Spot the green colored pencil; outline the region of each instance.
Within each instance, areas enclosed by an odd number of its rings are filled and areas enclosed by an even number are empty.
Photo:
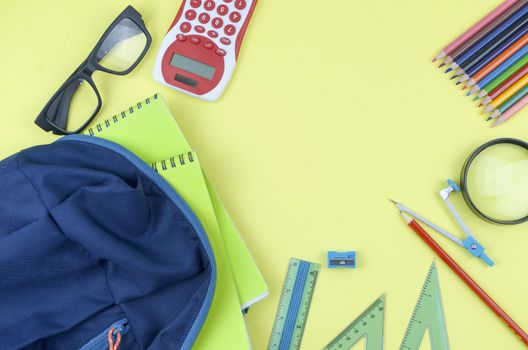
[[[497,77],[488,84],[481,88],[476,86],[467,94],[469,95],[475,93],[480,90],[485,90],[487,94],[492,91],[528,63],[528,55],[525,55],[518,61]]]

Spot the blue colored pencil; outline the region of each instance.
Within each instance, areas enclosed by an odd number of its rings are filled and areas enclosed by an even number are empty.
[[[527,18],[528,12],[528,6],[523,6],[519,11],[515,13],[507,19],[486,36],[469,48],[453,63],[456,66],[450,68],[457,68],[461,65],[465,63],[475,54],[480,50],[484,48],[485,46],[498,37],[505,34],[511,26],[515,26],[518,21]]]
[[[498,47],[470,68],[465,68],[464,75],[456,82],[459,83],[464,82],[468,80],[502,53],[525,35],[528,33],[528,25],[526,25],[516,32],[509,38]]]
[[[528,45],[522,48],[509,58],[500,65],[494,70],[476,84],[480,88],[484,87],[504,72],[509,68],[528,54]]]

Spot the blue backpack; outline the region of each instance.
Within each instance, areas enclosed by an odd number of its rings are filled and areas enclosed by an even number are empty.
[[[188,349],[192,347],[209,311],[216,284],[215,260],[207,237],[198,219],[178,194],[162,177],[136,156],[117,144],[97,138],[77,135],[63,138],[51,144],[27,149],[0,162],[0,321],[0,349],[80,349],[84,350],[115,349]]]

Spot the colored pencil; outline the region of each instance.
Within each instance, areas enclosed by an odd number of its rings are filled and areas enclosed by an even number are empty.
[[[466,41],[445,57],[444,62],[439,66],[441,67],[445,65],[450,64],[458,58],[460,57],[460,55],[493,30],[505,20],[511,16],[515,12],[525,4],[528,3],[528,0],[519,0],[512,5],[504,12],[493,20],[480,31]]]
[[[470,60],[475,55],[479,55],[479,51],[483,50],[488,44],[499,38],[507,33],[509,33],[508,28],[515,27],[524,22],[527,18],[528,10],[528,6],[523,6],[518,11],[513,14],[479,41],[477,42],[456,59],[452,65],[451,69],[457,68]]]
[[[516,72],[523,66],[528,62],[528,55],[525,54],[521,59],[518,59],[519,54],[520,50],[511,57],[490,73],[474,86],[472,90],[467,94],[469,95],[477,92],[484,88],[488,91],[492,90],[503,82]]]
[[[520,100],[510,108],[498,117],[492,126],[493,127],[495,127],[503,123],[508,120],[512,117],[521,109],[528,104],[528,95],[527,95]]]
[[[490,120],[495,119],[505,112],[518,102],[527,95],[528,95],[528,86],[525,86],[511,97],[508,99],[503,103],[495,110],[493,112],[488,118],[487,120]]]
[[[456,85],[462,84],[462,90],[468,89],[467,96],[475,94],[473,101],[480,99],[479,107],[484,106],[483,112],[489,114],[488,120],[496,119],[494,126],[501,124],[525,106],[528,93],[528,0],[507,0],[448,45],[435,57],[432,61],[443,60],[441,66],[448,64],[449,68],[445,72],[452,71],[451,79],[456,79]]]
[[[508,89],[491,101],[487,107],[484,112],[488,113],[495,109],[502,104],[507,100],[525,87],[528,83],[528,75],[526,75],[519,80]]]
[[[435,58],[433,62],[437,60],[441,59],[450,54],[457,48],[484,28],[496,18],[506,11],[514,4],[516,3],[516,0],[507,0],[496,8],[486,16],[453,41],[445,47],[442,50]]]
[[[480,61],[477,65],[466,71],[464,75],[457,81],[461,83],[467,81],[469,81],[466,86],[472,86],[510,57],[528,43],[528,26],[524,26],[522,30],[519,31],[505,42],[498,48],[491,53],[484,59]]]
[[[500,85],[489,93],[479,97],[483,97],[482,103],[484,104],[488,103],[506,90],[520,79],[525,75],[528,74],[528,65],[525,65],[518,71],[510,77]],[[485,92],[485,90],[482,91]]]
[[[525,345],[528,346],[528,336],[518,324],[492,299],[463,269],[417,222],[409,216],[402,212],[400,212],[407,224],[434,252],[479,298],[516,334]]]
[[[525,30],[526,27],[528,27],[528,15],[520,22],[513,27],[510,28],[504,33],[499,36],[483,48],[475,53],[467,62],[460,67],[461,71],[464,72],[470,69],[476,65],[490,55],[505,42],[517,32]]]

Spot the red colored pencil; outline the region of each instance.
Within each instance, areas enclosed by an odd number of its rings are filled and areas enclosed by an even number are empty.
[[[528,73],[528,65],[526,65],[518,71],[497,87],[485,96],[480,104],[486,104],[490,102],[509,88]]]
[[[464,283],[490,308],[499,318],[503,320],[512,331],[516,333],[523,343],[528,347],[528,335],[522,329],[480,286],[457,264],[455,260],[448,255],[441,247],[414,219],[402,212],[400,212],[407,223],[416,234],[435,252]]]

